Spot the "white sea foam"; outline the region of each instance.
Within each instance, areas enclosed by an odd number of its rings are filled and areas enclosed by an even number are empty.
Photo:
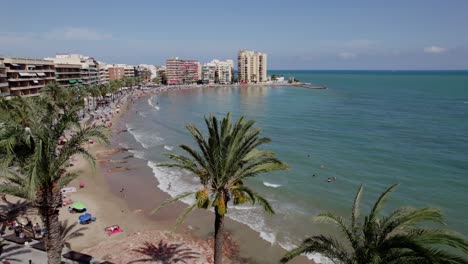
[[[228,217],[238,222],[245,224],[257,232],[258,232],[260,237],[271,244],[277,244],[286,250],[290,250],[297,247],[286,238],[286,241],[277,241],[277,232],[266,225],[264,215],[263,209],[259,207],[248,204],[233,206],[235,205],[230,204],[227,216]],[[162,167],[158,167],[156,162],[148,161],[148,165],[152,170],[159,183],[158,188],[167,193],[172,197],[179,195],[185,192],[190,192],[202,187],[198,179],[189,173],[177,169]],[[331,264],[332,262],[325,257],[319,254],[307,254],[306,257],[317,263]],[[194,201],[194,195],[181,199],[181,201],[187,204],[192,204]],[[269,186],[275,188],[282,185],[273,184],[264,182],[265,185],[269,184],[275,186]]]
[[[180,170],[167,168],[163,167],[159,167],[156,165],[158,164],[148,160],[148,167],[152,168],[153,172],[159,183],[158,188],[167,193],[173,197],[182,193],[192,191],[198,188],[202,188],[201,184],[196,184],[191,180],[192,176]],[[194,196],[189,196],[182,199],[181,201],[185,203],[190,204],[194,202]]]
[[[132,128],[127,124],[126,123],[127,130],[129,133],[133,135],[134,139],[138,142],[146,149],[159,145],[164,140],[162,137],[158,137],[154,132],[147,132],[139,131],[133,128]]]
[[[155,96],[151,97],[148,99],[148,104],[152,107],[156,109],[158,112],[160,109],[160,107],[156,105],[155,106],[152,102]]]
[[[134,155],[133,156],[140,159],[144,159],[144,152],[142,151],[135,150],[131,149],[127,150]]]
[[[164,149],[169,150],[167,151],[172,151],[173,149],[173,147],[172,146],[164,145]]]
[[[138,115],[142,117],[147,117],[147,113],[143,112],[139,111],[141,112],[138,112]]]
[[[328,258],[318,253],[312,253],[308,254],[304,254],[308,259],[313,260],[315,263],[332,264],[334,263]],[[282,247],[284,249],[289,251],[295,248],[296,248],[296,246],[289,242],[279,242],[278,245]],[[285,239],[288,240],[288,238]]]
[[[264,181],[263,184],[266,186],[274,188],[277,188],[283,185],[278,184],[275,184]]]

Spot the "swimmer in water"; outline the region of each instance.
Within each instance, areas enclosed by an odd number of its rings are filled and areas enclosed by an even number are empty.
[[[331,182],[331,179],[329,178],[328,177],[327,182]]]

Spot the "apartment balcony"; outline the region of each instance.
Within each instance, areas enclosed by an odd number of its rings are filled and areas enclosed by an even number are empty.
[[[0,78],[3,77],[7,77],[7,74],[5,73],[0,73]]]
[[[39,84],[37,85],[24,86],[18,87],[11,87],[9,88],[13,91],[26,90],[32,89],[41,88],[45,86],[44,84]]]
[[[55,80],[60,81],[64,81],[75,80],[82,79],[81,76],[68,76],[65,78],[58,78]]]
[[[10,85],[6,82],[4,83],[0,83],[0,88],[3,87],[7,87]]]
[[[76,74],[81,74],[81,72],[79,71],[72,71],[68,72],[56,72],[56,75],[61,75]]]
[[[46,72],[54,72],[55,74],[55,69],[45,69],[29,70],[12,69],[7,70],[10,72],[27,73],[32,72],[30,73]]]

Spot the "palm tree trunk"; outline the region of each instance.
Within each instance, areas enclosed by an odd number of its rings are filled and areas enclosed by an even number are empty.
[[[224,235],[223,237],[224,231],[224,215],[220,215],[217,210],[217,207],[215,210],[215,224],[214,247],[214,264],[221,264],[222,262],[223,249],[223,245]]]
[[[52,184],[52,186],[44,188],[43,191],[39,191],[37,198],[36,203],[39,207],[39,212],[43,220],[46,234],[44,240],[47,253],[48,263],[51,264],[61,264],[61,257],[63,246],[61,235],[61,226],[59,220],[59,210],[62,204],[60,188],[57,184]]]
[[[61,242],[61,235],[59,217],[59,211],[53,208],[49,208],[44,210],[45,215],[43,215],[46,230],[45,243],[45,247],[47,251],[47,258],[49,264],[61,264],[61,257],[63,246]]]

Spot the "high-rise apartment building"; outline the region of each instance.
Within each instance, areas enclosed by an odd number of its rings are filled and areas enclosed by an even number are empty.
[[[166,61],[166,69],[167,83],[168,85],[183,84],[189,84],[196,83],[200,78],[199,74],[200,64],[198,61],[192,60],[180,60],[176,57]]]
[[[248,83],[267,82],[267,54],[255,51],[241,50],[238,54],[238,81]]]
[[[48,84],[56,81],[54,63],[50,61],[38,59],[18,58],[4,58],[3,61],[8,82],[10,96],[34,96],[39,94],[41,89]]]

